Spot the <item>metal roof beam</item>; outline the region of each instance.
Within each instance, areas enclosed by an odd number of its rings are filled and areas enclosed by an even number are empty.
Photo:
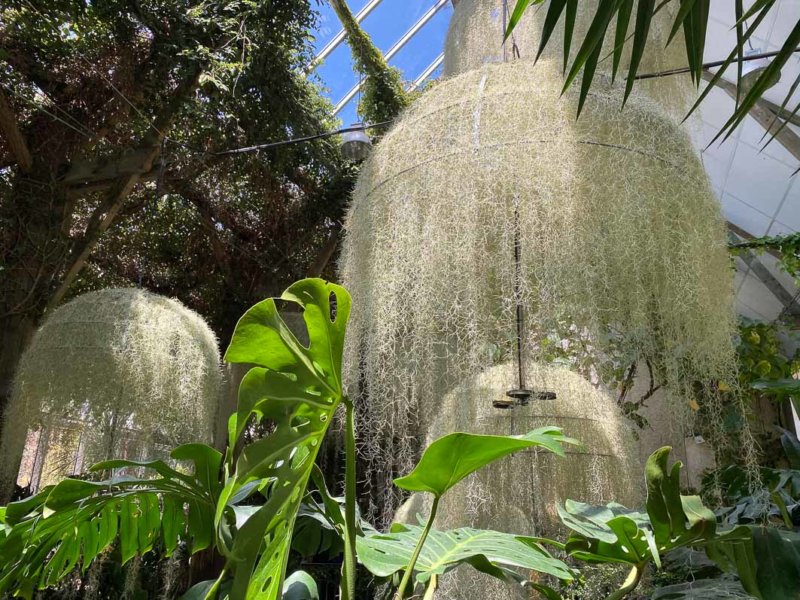
[[[419,88],[424,82],[444,61],[444,53],[441,53],[414,81],[412,84],[407,87],[407,92],[412,92]]]
[[[449,0],[438,0],[385,54],[385,60],[388,62],[392,58],[447,4]],[[339,113],[363,87],[364,81],[362,80],[352,87],[348,92],[336,105],[334,109],[334,115]]]
[[[305,74],[309,74],[337,48],[346,37],[345,29],[341,29],[305,67],[304,70]],[[355,21],[359,23],[365,19],[383,0],[370,0],[354,17]]]

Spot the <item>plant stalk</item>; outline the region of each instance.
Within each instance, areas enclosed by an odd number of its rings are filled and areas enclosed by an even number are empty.
[[[433,600],[437,587],[437,575],[433,574],[426,589],[423,600]]]
[[[356,522],[356,453],[355,430],[355,414],[353,402],[349,398],[345,398],[346,416],[345,452],[346,458],[345,487],[345,525],[344,558],[342,569],[342,581],[340,585],[340,600],[355,600],[356,574],[356,537],[357,533]]]
[[[222,570],[219,576],[214,583],[209,589],[205,595],[204,600],[214,600],[216,599],[222,582],[225,576],[227,571],[227,567],[222,569]]]
[[[645,563],[641,563],[633,566],[622,586],[617,590],[606,598],[606,600],[621,600],[637,587],[643,574]]]
[[[414,568],[431,528],[435,518],[438,506],[439,496],[435,496],[432,504],[431,511],[423,531],[413,553],[397,591],[395,600],[403,600],[405,592],[409,582],[413,576]]]

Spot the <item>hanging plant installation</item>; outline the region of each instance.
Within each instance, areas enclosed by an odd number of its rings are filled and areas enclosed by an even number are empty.
[[[644,498],[640,469],[632,459],[632,438],[629,425],[616,408],[613,397],[566,367],[531,363],[526,364],[528,377],[554,393],[550,399],[531,400],[528,405],[509,411],[497,411],[492,402],[505,397],[508,384],[516,378],[516,365],[505,363],[489,368],[476,377],[465,380],[445,396],[428,428],[425,445],[454,431],[476,431],[491,435],[515,435],[543,426],[555,426],[571,432],[583,445],[566,448],[564,457],[534,450],[522,452],[502,459],[491,468],[479,471],[463,481],[438,504],[436,525],[440,529],[463,527],[518,532],[553,539],[564,539],[566,532],[556,509],[567,499],[577,499],[594,505],[614,501],[627,506],[640,506]],[[460,569],[442,579],[438,594],[452,600],[479,598],[489,600],[531,597],[520,587],[515,595],[504,582],[490,580],[476,571]],[[399,510],[394,519],[416,526],[418,514],[430,514],[430,494],[414,494]]]
[[[40,444],[39,457],[52,466],[50,478],[59,479],[97,461],[113,457],[137,459],[163,458],[177,444],[194,441],[211,442],[222,385],[217,340],[201,316],[174,300],[136,289],[107,289],[81,295],[54,311],[45,321],[22,358],[15,378],[13,395],[6,413],[0,452],[2,482],[6,487],[15,480],[29,431],[52,432],[73,431],[73,435],[59,445],[53,442],[54,436],[48,434],[51,444]]]
[[[359,308],[351,320],[347,378],[361,405],[364,456],[373,465],[374,511],[389,519],[398,499],[382,496],[394,474],[410,467],[427,425],[440,411],[446,393],[496,364],[514,360],[516,306],[525,311],[524,353],[531,362],[546,361],[553,347],[580,346],[593,362],[581,371],[597,383],[610,363],[648,361],[680,414],[696,395],[696,382],[734,381],[734,319],[732,277],[725,246],[725,225],[703,169],[685,132],[654,100],[635,90],[621,112],[623,85],[594,85],[577,120],[578,92],[563,92],[561,55],[532,62],[539,37],[520,37],[537,30],[544,11],[527,11],[532,22],[519,28],[514,43],[524,58],[502,57],[502,0],[462,0],[457,4],[446,51],[452,77],[434,86],[405,111],[364,164],[349,211],[341,263],[342,278]],[[642,67],[662,68],[670,53],[656,52]],[[590,3],[580,3],[577,28],[593,15]],[[650,47],[663,50],[667,32],[663,25]],[[517,228],[520,245],[518,280],[514,255]],[[529,376],[529,388],[546,391],[546,385]],[[495,33],[477,35],[479,26]]]

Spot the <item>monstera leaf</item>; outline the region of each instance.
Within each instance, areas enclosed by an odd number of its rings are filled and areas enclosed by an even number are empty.
[[[512,569],[518,568],[541,572],[569,582],[573,579],[573,573],[568,566],[548,553],[537,538],[530,538],[496,531],[463,528],[447,531],[431,530],[415,563],[416,582],[425,584],[432,576],[444,574],[462,564],[468,564],[481,571],[502,580],[517,582],[523,579]],[[423,527],[399,524],[394,524],[389,533],[368,535],[357,539],[358,556],[361,563],[376,576],[387,577],[404,570],[410,562],[423,531]]]
[[[680,491],[680,461],[668,469],[669,447],[664,447],[653,453],[646,463],[647,513],[632,511],[616,503],[603,506],[593,506],[568,500],[559,510],[562,521],[573,530],[566,544],[566,550],[573,557],[593,563],[608,562],[631,564],[631,575],[614,598],[622,598],[637,586],[645,566],[652,560],[660,568],[662,555],[671,550],[687,546],[704,548],[710,558],[724,570],[735,569],[746,591],[757,597],[761,597],[755,578],[755,561],[750,530],[743,526],[724,531],[717,531],[716,515],[704,506],[698,496],[681,496]]]
[[[309,341],[308,347],[301,344],[280,316],[275,301],[268,299],[254,306],[239,320],[225,358],[228,362],[258,365],[246,374],[240,386],[237,412],[229,421],[229,454],[226,461],[233,472],[222,491],[215,517],[222,552],[227,556],[226,570],[234,572],[230,598],[277,598],[281,593],[294,523],[318,451],[335,411],[343,399],[341,365],[345,329],[350,310],[350,298],[345,289],[316,278],[295,282],[280,298],[302,308]],[[231,454],[248,423],[253,417],[267,420],[275,426],[272,434],[245,447],[233,467]],[[230,532],[236,516],[232,506],[238,496],[250,493],[256,487],[267,501],[240,523],[235,535]]]
[[[194,553],[214,543],[213,519],[222,454],[203,444],[188,444],[175,449],[171,455],[174,459],[193,463],[193,475],[172,468],[162,461],[141,462],[121,460],[98,463],[91,471],[102,472],[119,468],[136,467],[153,474],[154,478],[119,477],[97,482],[67,479],[27,499],[9,505],[0,511],[0,592],[7,591],[26,598],[32,597],[34,591],[56,583],[79,565],[84,571],[95,558],[118,540],[123,563],[150,550],[160,541],[167,555],[172,553],[180,540],[190,541]]]
[[[579,444],[576,440],[564,436],[558,427],[543,427],[520,436],[479,435],[459,432],[447,435],[434,441],[425,451],[420,461],[411,473],[394,481],[395,485],[403,489],[416,492],[429,492],[439,497],[467,476],[492,462],[515,452],[533,447],[540,447],[562,456],[564,455],[562,444]]]
[[[401,569],[404,573],[395,597],[400,600],[409,586],[430,580],[429,589],[435,589],[437,575],[461,563],[468,563],[478,569],[500,578],[507,578],[513,573],[501,564],[505,561],[514,566],[515,551],[521,551],[519,544],[510,542],[499,533],[465,529],[452,532],[431,531],[440,498],[467,476],[503,457],[531,447],[538,447],[564,456],[563,444],[578,444],[576,440],[564,436],[558,427],[544,427],[522,435],[502,436],[473,434],[458,432],[439,438],[427,447],[420,460],[411,473],[394,481],[397,486],[410,491],[431,493],[434,497],[431,512],[423,529],[396,525],[389,534],[360,538],[357,542],[364,551],[375,550],[365,564],[383,573],[389,567],[391,574]],[[553,568],[570,577],[565,565],[549,556],[540,546],[533,544],[525,552],[528,560],[537,564],[527,567],[535,570]],[[544,586],[528,582],[551,598],[556,593]],[[379,563],[377,554],[395,551],[399,554],[384,557],[384,564]],[[483,550],[490,550],[490,546],[499,552],[486,554]],[[420,566],[423,556],[427,556],[428,562]],[[374,544],[383,545],[379,550]],[[433,543],[438,549],[430,548]]]

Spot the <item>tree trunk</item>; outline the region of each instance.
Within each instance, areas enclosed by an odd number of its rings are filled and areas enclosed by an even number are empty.
[[[3,205],[0,221],[4,230],[2,264],[4,270],[0,274],[0,409],[0,436],[3,446],[11,439],[2,433],[9,427],[18,433],[18,428],[26,428],[28,423],[7,422],[5,418],[12,392],[13,380],[21,356],[28,344],[43,314],[52,281],[58,277],[67,249],[67,239],[63,232],[66,196],[58,186],[47,187],[31,181],[48,181],[48,173],[29,178],[19,174],[16,180],[13,201]],[[24,444],[15,441],[10,447],[4,447],[2,457],[5,463],[0,466],[0,505],[5,504],[12,495]]]
[[[0,407],[3,417],[0,421],[3,429],[7,427],[12,428],[26,427],[25,424],[7,422],[5,418],[6,408],[12,392],[11,388],[14,374],[21,355],[28,343],[35,329],[35,321],[28,315],[22,314],[0,319],[0,329],[3,333],[0,348]],[[15,448],[13,452],[3,458],[8,462],[0,467],[0,505],[6,505],[10,500],[13,493],[23,448]]]

